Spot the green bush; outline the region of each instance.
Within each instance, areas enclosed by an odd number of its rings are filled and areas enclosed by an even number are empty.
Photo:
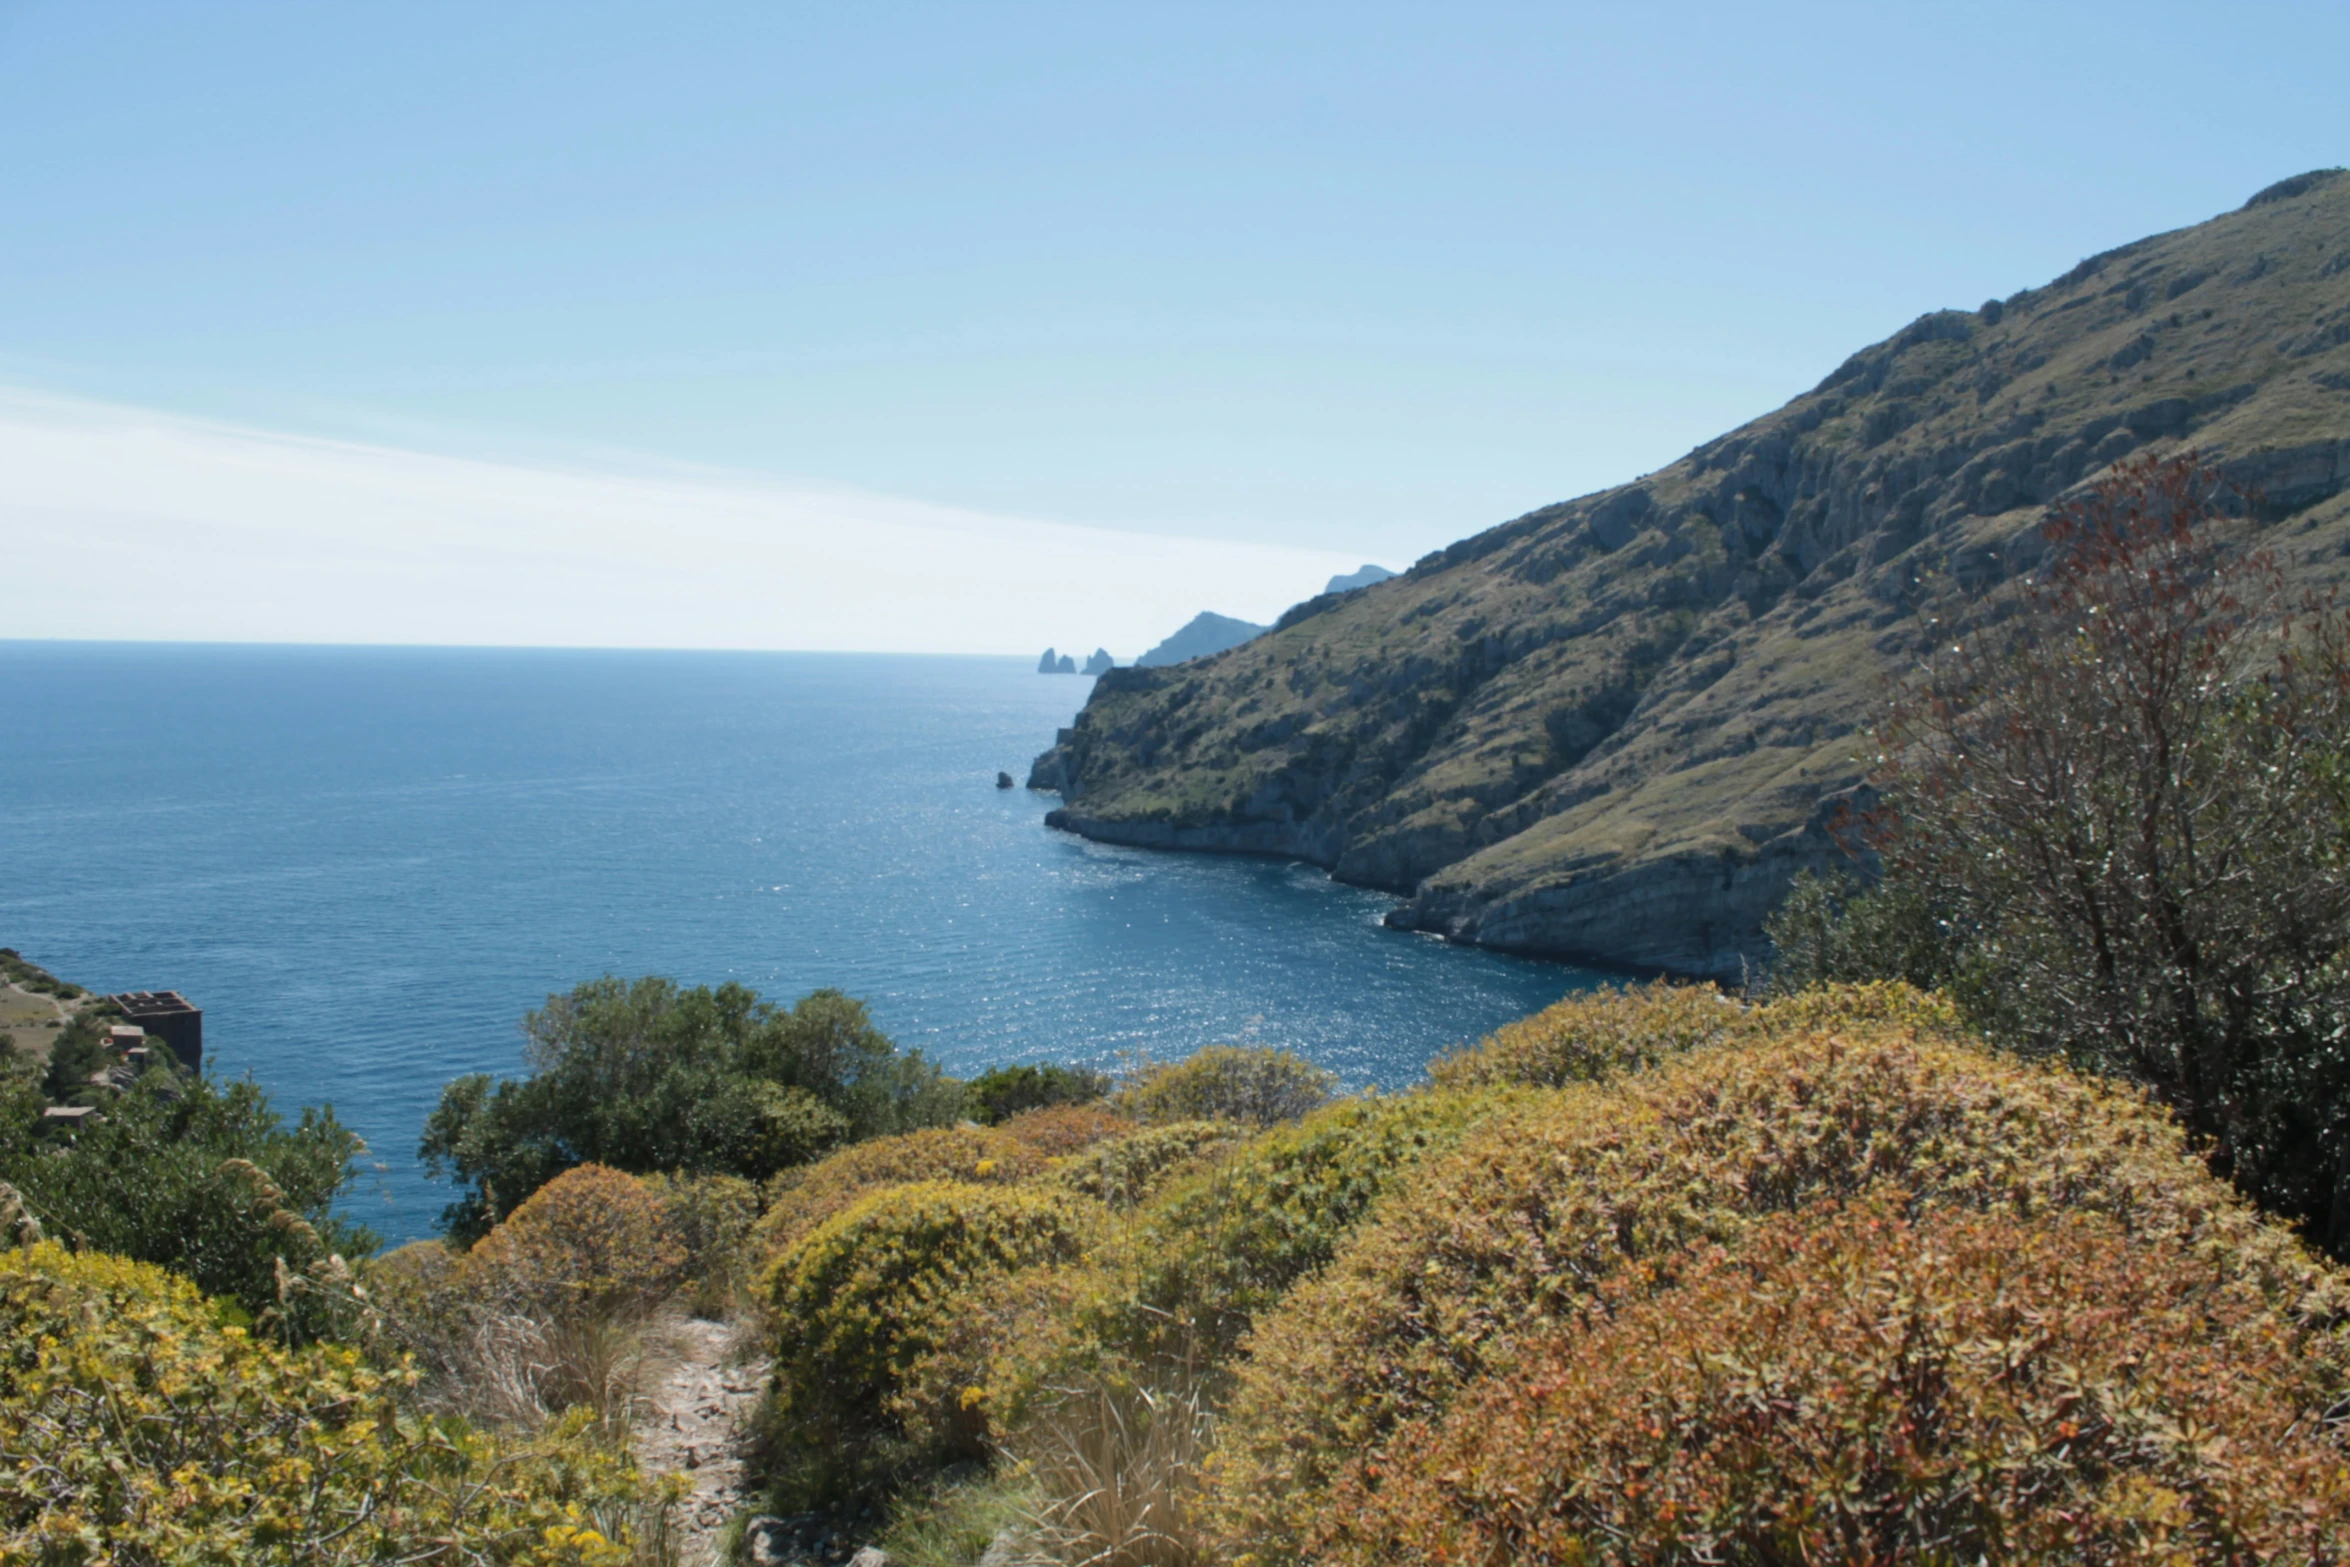
[[[1267,1047],[1207,1046],[1182,1061],[1145,1066],[1114,1098],[1117,1109],[1139,1121],[1154,1124],[1190,1120],[1219,1120],[1266,1126],[1303,1116],[1328,1101],[1336,1085],[1335,1075],[1291,1053]]]
[[[305,1108],[295,1126],[287,1128],[256,1085],[155,1074],[108,1101],[102,1114],[61,1143],[44,1124],[39,1087],[23,1080],[0,1083],[0,1180],[12,1185],[49,1235],[81,1247],[169,1267],[211,1294],[232,1297],[252,1317],[270,1313],[298,1335],[317,1329],[317,1315],[304,1305],[280,1312],[279,1264],[299,1272],[334,1254],[355,1258],[375,1249],[375,1237],[332,1211],[354,1178],[352,1161],[363,1145],[326,1110]]]
[[[810,1161],[843,1142],[955,1121],[963,1112],[962,1088],[916,1052],[900,1052],[871,1023],[862,1004],[834,990],[817,991],[788,1008],[771,1005],[740,984],[688,990],[660,977],[627,982],[610,977],[580,985],[524,1019],[530,1077],[496,1081],[479,1074],[450,1083],[425,1127],[419,1154],[434,1173],[451,1172],[465,1191],[443,1217],[450,1232],[470,1241],[565,1169],[592,1162],[636,1173],[731,1174],[758,1181]]]
[[[532,1443],[504,1442],[461,1421],[424,1418],[408,1399],[404,1375],[372,1370],[349,1348],[280,1349],[233,1326],[190,1284],[151,1266],[47,1243],[0,1255],[0,1481],[0,1559],[33,1563],[368,1563],[418,1561],[623,1567],[632,1560],[634,1527],[651,1493],[625,1462],[560,1424]]]
[[[1627,1267],[1660,1267],[1690,1245],[1732,1241],[1766,1215],[1883,1186],[1911,1193],[1921,1204],[2026,1215],[2069,1209],[2107,1214],[2141,1243],[2219,1250],[2271,1299],[2312,1315],[2343,1309],[2342,1281],[2283,1233],[2263,1224],[2202,1167],[2169,1117],[2134,1094],[1999,1058],[1939,1035],[1884,1027],[1816,1032],[1702,1051],[1648,1071],[1551,1092],[1478,1128],[1454,1154],[1425,1162],[1333,1262],[1258,1320],[1213,1460],[1212,1511],[1223,1539],[1258,1562],[1293,1560],[1302,1546],[1299,1521],[1323,1515],[1344,1475],[1385,1471],[1385,1445],[1402,1421],[1441,1418],[1463,1387],[1587,1304],[1605,1281]]]
[[[829,1220],[778,1259],[770,1303],[777,1329],[771,1424],[786,1452],[780,1456],[812,1500],[884,1481],[890,1467],[912,1461],[936,1464],[983,1455],[986,1429],[975,1392],[985,1367],[975,1322],[990,1287],[1006,1275],[1079,1257],[1092,1238],[1096,1219],[1079,1200],[1053,1190],[932,1181],[877,1190]]]
[[[1584,1312],[1469,1389],[1439,1422],[1397,1434],[1375,1476],[1352,1471],[1315,1536],[1313,1559],[1328,1563],[1875,1562],[2329,1561],[2350,1536],[2350,1465],[2329,1414],[2345,1391],[2339,1354],[2220,1256],[2134,1236],[2103,1214],[1908,1213],[1897,1192],[1768,1220],[1733,1247],[1709,1246],[1610,1278]]]
[[[750,1282],[750,1234],[763,1209],[758,1187],[741,1177],[663,1175],[646,1177],[646,1183],[664,1205],[670,1227],[685,1250],[684,1271],[691,1291],[686,1306],[698,1315],[715,1320],[731,1316],[741,1304]]]
[[[1214,1156],[1252,1135],[1249,1129],[1223,1121],[1179,1121],[1140,1129],[1123,1138],[1098,1145],[1071,1159],[1054,1172],[1054,1179],[1069,1189],[1119,1211],[1135,1208],[1155,1195],[1165,1180],[1198,1160]]]
[[[1086,1105],[1105,1098],[1113,1086],[1111,1079],[1100,1071],[1058,1064],[1008,1066],[992,1069],[965,1083],[970,1115],[983,1124],[999,1124],[1022,1112],[1058,1105]]]

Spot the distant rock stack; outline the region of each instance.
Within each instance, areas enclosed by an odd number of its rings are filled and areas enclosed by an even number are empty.
[[[1000,790],[1009,790],[1016,786],[1014,780],[1008,772],[999,771],[996,777],[996,787]]]
[[[1044,652],[1037,667],[1037,672],[1044,674],[1078,674],[1078,666],[1073,656],[1057,654],[1054,648],[1048,647]]]
[[[1106,650],[1098,647],[1085,662],[1081,673],[1090,676],[1097,676],[1115,667],[1115,660]]]

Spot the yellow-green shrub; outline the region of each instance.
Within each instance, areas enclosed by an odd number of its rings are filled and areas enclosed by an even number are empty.
[[[1019,1424],[1059,1389],[1100,1380],[1186,1390],[1217,1372],[1249,1329],[1297,1280],[1327,1262],[1348,1234],[1415,1162],[1458,1141],[1472,1125],[1507,1101],[1505,1094],[1420,1093],[1350,1098],[1195,1162],[1167,1188],[1111,1226],[1108,1239],[1078,1266],[1008,1280],[991,1301],[1000,1346],[986,1389],[987,1409],[1000,1423]],[[1206,1140],[1221,1123],[1181,1123]],[[1146,1130],[1122,1148],[1155,1136]]]
[[[874,1139],[848,1147],[811,1166],[784,1172],[769,1187],[767,1211],[753,1228],[750,1244],[755,1266],[763,1275],[774,1262],[817,1228],[870,1193],[893,1185],[942,1180],[982,1183],[1011,1183],[1027,1179],[1045,1169],[1045,1159],[1032,1146],[1000,1129],[964,1125],[931,1129]]]
[[[2138,1238],[2104,1214],[1982,1215],[1930,1209],[1912,1222],[1891,1194],[1767,1221],[1733,1248],[1711,1246],[1617,1274],[1562,1328],[1468,1391],[1438,1425],[1401,1430],[1375,1471],[1350,1473],[1307,1547],[1316,1562],[1372,1564],[1762,1561],[1936,1564],[1953,1562],[2334,1561],[2350,1541],[2350,1453],[2327,1413],[2344,1392],[2339,1360],[2220,1253]]]
[[[1630,1263],[1669,1257],[1690,1244],[1732,1240],[1761,1216],[1884,1183],[1914,1193],[1921,1203],[2027,1216],[2064,1209],[2104,1212],[2140,1241],[2212,1250],[2275,1298],[2310,1312],[2341,1310],[2343,1283],[2288,1236],[2262,1223],[2191,1155],[2174,1123],[2138,1096],[2050,1069],[2025,1066],[1940,1038],[1883,1029],[1715,1049],[1608,1083],[1558,1090],[1481,1126],[1454,1155],[1428,1161],[1333,1263],[1260,1321],[1214,1456],[1213,1517],[1232,1549],[1260,1562],[1292,1558],[1298,1521],[1324,1511],[1330,1486],[1347,1464],[1381,1465],[1381,1445],[1402,1419],[1440,1415],[1464,1383],[1509,1359],[1518,1341],[1582,1307],[1601,1283]]]
[[[1168,1177],[1198,1159],[1209,1157],[1252,1135],[1250,1130],[1227,1121],[1181,1121],[1141,1129],[1126,1137],[1093,1147],[1055,1170],[1054,1180],[1072,1190],[1122,1212],[1149,1200]]]
[[[378,1561],[619,1564],[629,1561],[628,1522],[647,1490],[627,1465],[562,1425],[530,1445],[506,1444],[459,1421],[422,1419],[407,1402],[405,1376],[377,1372],[346,1348],[281,1349],[224,1323],[220,1309],[188,1283],[151,1266],[44,1244],[0,1255],[0,1548],[0,1560],[53,1564],[119,1562],[357,1563]]]
[[[1297,1280],[1326,1263],[1375,1202],[1430,1152],[1448,1148],[1500,1103],[1499,1096],[1422,1092],[1350,1098],[1257,1136],[1173,1184],[1134,1213],[1102,1258],[1113,1287],[1081,1310],[1079,1326],[1091,1339],[1136,1360],[1179,1359],[1199,1368],[1219,1363],[1235,1348],[1257,1315],[1273,1305]]]
[[[1337,1083],[1336,1075],[1287,1051],[1259,1046],[1217,1045],[1202,1048],[1183,1060],[1145,1066],[1112,1100],[1117,1109],[1139,1121],[1156,1124],[1185,1120],[1220,1120],[1268,1126],[1306,1114],[1328,1101]]]
[[[1501,1084],[1549,1087],[1605,1080],[1623,1072],[1647,1069],[1696,1049],[1812,1032],[1892,1027],[1956,1036],[1964,1031],[1956,1011],[1945,998],[1896,981],[1826,986],[1751,1007],[1734,1002],[1712,986],[1658,982],[1640,986],[1605,986],[1571,995],[1540,1012],[1502,1027],[1479,1043],[1438,1058],[1427,1068],[1432,1082],[1454,1088]]]
[[[563,1317],[649,1307],[677,1286],[684,1274],[688,1254],[661,1194],[643,1179],[596,1164],[574,1167],[548,1182],[465,1254],[459,1272],[465,1290],[482,1299],[514,1301]]]
[[[800,1453],[852,1464],[862,1455],[886,1460],[905,1450],[940,1459],[976,1455],[985,1430],[973,1389],[993,1344],[981,1318],[989,1288],[1005,1276],[1040,1265],[1073,1261],[1093,1237],[1099,1211],[1059,1190],[934,1181],[884,1188],[829,1219],[776,1261],[769,1304],[777,1327],[772,1426]],[[817,1477],[820,1487],[856,1478],[836,1473]]]

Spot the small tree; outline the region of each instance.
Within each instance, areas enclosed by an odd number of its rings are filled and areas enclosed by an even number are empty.
[[[2331,598],[2289,592],[2274,556],[2248,546],[2218,474],[2187,457],[2131,463],[2045,527],[2046,566],[2024,582],[2008,618],[1938,649],[1880,732],[1883,809],[1871,825],[1887,874],[1877,899],[1930,914],[1963,1007],[2001,1042],[2144,1081],[2210,1144],[2216,1165],[2339,1254],[2350,1247],[2350,993],[2350,622]],[[1884,918],[1882,936],[1917,959],[1918,919]]]

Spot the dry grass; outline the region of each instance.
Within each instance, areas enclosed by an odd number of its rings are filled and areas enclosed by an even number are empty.
[[[584,1406],[592,1410],[601,1433],[623,1441],[654,1387],[674,1363],[673,1347],[649,1317],[639,1313],[600,1313],[557,1319],[528,1311],[482,1313],[443,1348],[440,1374],[432,1378],[431,1397],[446,1408],[489,1423],[535,1430],[564,1410]]]
[[[1211,1558],[1189,1515],[1199,1459],[1211,1443],[1213,1419],[1198,1389],[1178,1391],[1123,1390],[1096,1383],[1045,1413],[1027,1432],[1022,1453],[1031,1476],[1050,1501],[1034,1515],[1038,1549],[1064,1567],[1195,1567]]]

